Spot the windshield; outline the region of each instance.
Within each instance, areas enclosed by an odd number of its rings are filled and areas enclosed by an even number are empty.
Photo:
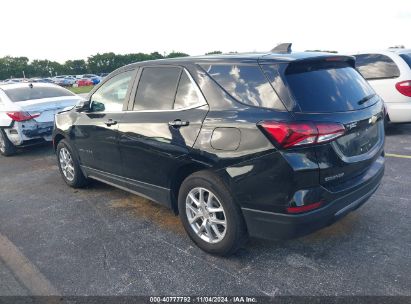
[[[4,89],[4,91],[9,98],[13,102],[18,102],[37,99],[50,98],[66,96],[74,96],[76,95],[67,90],[59,87],[38,87],[34,86],[32,87],[28,86],[24,87]]]
[[[411,69],[411,53],[406,53],[408,54],[400,54],[400,58],[401,56],[403,60],[404,58],[404,60],[408,65]]]
[[[340,112],[356,110],[370,106],[375,93],[363,77],[353,68],[346,63],[336,63],[332,64],[313,64],[289,66],[285,72],[285,79],[291,93],[294,97],[302,112],[315,112],[319,113]]]

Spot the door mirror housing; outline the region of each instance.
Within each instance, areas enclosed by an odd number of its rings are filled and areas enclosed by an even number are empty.
[[[75,111],[80,112],[86,112],[90,110],[90,100],[81,100],[76,104],[75,109]]]

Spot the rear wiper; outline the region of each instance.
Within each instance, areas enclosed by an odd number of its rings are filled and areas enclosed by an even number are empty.
[[[359,101],[358,102],[359,105],[363,104],[374,97],[376,95],[375,93],[370,95],[369,95],[363,98]]]

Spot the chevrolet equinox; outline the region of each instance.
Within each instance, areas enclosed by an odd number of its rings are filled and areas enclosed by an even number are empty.
[[[91,92],[86,100],[80,102],[72,109],[56,115],[53,137],[60,171],[65,182],[72,187],[84,187],[89,179],[95,179],[145,197],[167,206],[180,216],[183,225],[190,238],[202,249],[213,254],[228,255],[236,251],[249,236],[273,239],[289,238],[303,235],[330,224],[363,204],[378,188],[384,172],[384,103],[355,68],[355,57],[318,53],[295,53],[284,50],[274,50],[268,53],[260,53],[190,57],[142,62],[125,66],[111,73]]]

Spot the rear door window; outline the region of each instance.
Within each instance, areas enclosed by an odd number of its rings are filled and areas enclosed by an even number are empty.
[[[320,63],[303,63],[289,64],[283,73],[284,82],[302,112],[324,113],[337,112],[342,112],[360,109],[372,105],[370,104],[374,99],[375,93],[364,78],[353,68],[347,62],[338,62]],[[267,71],[267,75],[274,74],[269,72],[270,69],[276,69],[276,66],[264,66]]]
[[[398,67],[392,59],[387,56],[379,54],[361,54],[359,55],[355,55],[356,61],[356,67],[365,79],[375,79],[394,78],[400,76],[400,72]]]
[[[178,67],[145,67],[142,72],[139,82],[135,98],[133,110],[172,110],[176,94],[178,84],[182,69]]]
[[[284,110],[284,107],[278,96],[267,79],[258,65],[235,65],[217,64],[215,65],[201,65],[202,68],[230,95],[239,102],[249,105],[259,107],[270,108],[280,110]]]
[[[187,71],[184,70],[181,75],[175,100],[174,105],[174,109],[181,109],[195,106],[205,104],[205,102],[197,86],[190,78]]]
[[[407,63],[410,68],[411,68],[411,53],[406,53],[408,54],[400,54],[400,57]]]

